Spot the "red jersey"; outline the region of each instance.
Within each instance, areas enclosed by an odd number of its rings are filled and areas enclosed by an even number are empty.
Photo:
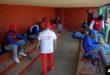
[[[102,21],[100,21],[94,20],[95,24],[94,23],[93,29],[98,30],[96,31],[101,31],[102,27]]]

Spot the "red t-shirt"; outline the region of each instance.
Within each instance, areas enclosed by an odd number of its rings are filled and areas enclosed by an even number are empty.
[[[94,23],[93,29],[98,30],[96,31],[101,31],[102,27],[102,21],[100,21],[94,20],[95,24]]]

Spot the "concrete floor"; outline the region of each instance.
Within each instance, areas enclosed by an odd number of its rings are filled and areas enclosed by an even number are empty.
[[[76,75],[78,60],[78,56],[79,48],[78,50],[79,46],[79,41],[75,39],[72,39],[71,34],[70,32],[65,32],[60,38],[59,40],[58,38],[58,48],[56,52],[55,53],[55,68],[53,72],[48,74],[49,75]],[[41,61],[39,58],[38,61],[35,62],[28,70],[25,74],[26,75],[40,75],[41,71]]]

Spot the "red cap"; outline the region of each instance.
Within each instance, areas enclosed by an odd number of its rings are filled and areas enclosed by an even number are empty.
[[[51,28],[54,29],[56,28],[56,24],[52,24]]]
[[[9,28],[9,30],[16,30],[16,25],[10,25]]]
[[[50,22],[45,22],[44,25],[45,30],[47,28],[51,28],[51,26]]]

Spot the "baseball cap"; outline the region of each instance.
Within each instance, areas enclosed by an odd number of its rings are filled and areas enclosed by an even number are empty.
[[[9,30],[16,30],[16,25],[10,25],[9,28]]]
[[[44,25],[45,30],[47,28],[51,28],[51,26],[50,22],[45,22]]]
[[[97,36],[97,31],[93,29],[89,31],[89,33],[94,35]]]

